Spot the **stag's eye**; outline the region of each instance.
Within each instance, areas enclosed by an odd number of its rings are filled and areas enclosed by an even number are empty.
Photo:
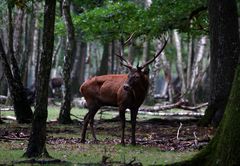
[[[139,75],[135,75],[134,77],[135,79],[139,79],[141,77]]]

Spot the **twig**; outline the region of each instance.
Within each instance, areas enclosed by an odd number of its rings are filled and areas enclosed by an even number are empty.
[[[13,138],[11,137],[0,137],[0,140],[15,141],[21,141],[29,139],[27,138],[29,137],[22,137],[24,138],[18,137]]]
[[[198,144],[198,139],[196,135],[196,134],[195,130],[193,133],[195,140],[194,138],[194,143],[196,147]]]
[[[180,121],[180,125],[177,132],[177,140],[179,140],[179,133],[182,126],[182,123]]]
[[[208,105],[207,101],[206,103],[203,103],[196,106],[188,106],[180,105],[180,108],[187,110],[192,110],[193,111],[201,108],[204,107],[208,106]]]
[[[83,119],[75,115],[71,114],[69,114],[79,120],[83,120]]]
[[[136,157],[133,157],[133,158],[130,162],[126,164],[126,166],[130,166],[136,161]]]
[[[196,106],[187,106],[183,104],[185,104],[184,101],[180,100],[177,102],[172,104],[162,105],[156,105],[152,107],[148,107],[147,110],[147,112],[156,112],[160,111],[167,110],[175,108],[178,108],[194,112],[196,112],[196,110],[200,109],[200,108],[208,106],[208,103],[203,103]],[[143,107],[140,107],[139,111],[143,111],[147,109]]]

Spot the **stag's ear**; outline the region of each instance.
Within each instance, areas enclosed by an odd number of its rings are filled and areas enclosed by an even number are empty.
[[[143,72],[145,75],[149,75],[149,68],[147,67],[145,68],[144,68]]]

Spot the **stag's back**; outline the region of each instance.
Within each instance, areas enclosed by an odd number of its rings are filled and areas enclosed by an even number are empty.
[[[115,75],[110,75],[96,76],[89,79],[84,82],[80,88],[80,91],[82,95],[83,95],[87,102],[87,105],[96,105],[96,104],[100,106],[108,105],[109,106],[117,106],[117,98],[118,92],[122,87],[124,83],[127,79],[127,75],[125,74],[119,74]]]

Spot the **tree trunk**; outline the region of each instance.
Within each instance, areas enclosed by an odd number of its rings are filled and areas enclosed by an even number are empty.
[[[17,9],[17,14],[15,18],[15,22],[14,24],[15,30],[14,28],[13,44],[15,57],[16,57],[18,62],[20,61],[21,57],[20,55],[22,54],[22,38],[23,34],[22,36],[23,30],[23,22],[24,14],[25,14],[24,10],[20,9]]]
[[[3,58],[6,77],[7,77],[9,88],[13,102],[14,110],[18,123],[30,123],[32,119],[33,114],[30,105],[29,105],[24,87],[21,81],[21,78],[19,69],[17,61],[14,55],[13,44],[13,39],[12,12],[12,7],[9,3],[8,5],[8,9],[9,13],[8,12],[9,22],[9,30],[8,39],[9,37],[8,44],[9,48],[8,55],[10,56],[11,64],[10,62],[11,66],[9,70],[7,66],[9,65],[7,58]],[[2,55],[3,57],[5,53],[2,46]]]
[[[43,45],[43,51],[41,55],[40,65],[37,82],[36,91],[36,103],[33,122],[32,125],[31,133],[28,144],[27,150],[23,156],[30,158],[35,157],[40,157],[49,156],[46,147],[46,123],[47,117],[48,95],[48,89],[50,73],[51,68],[52,64],[52,60],[54,44],[54,32],[55,12],[56,0],[45,0],[44,14],[43,37],[42,41]]]
[[[99,70],[98,69],[97,75],[104,75],[108,74],[108,68],[109,52],[109,43],[104,43],[103,45],[104,49],[103,47],[103,53],[101,62]]]
[[[160,62],[163,70],[164,72],[164,77],[165,81],[163,90],[160,95],[160,97],[166,98],[165,97],[165,96],[168,97],[168,101],[171,102],[173,102],[173,92],[172,83],[171,66],[169,61],[168,61],[164,51],[163,51],[159,57]],[[158,41],[158,46],[158,50],[162,48],[162,43],[159,43],[161,41]]]
[[[80,85],[84,82],[85,74],[86,61],[87,51],[87,43],[83,42],[82,42],[79,40],[78,39],[76,46],[76,51],[75,58],[73,66],[71,80],[72,78],[72,94],[78,96],[79,96],[79,89]]]
[[[39,19],[38,19],[40,12],[40,8],[41,6],[39,2],[35,2],[34,7],[35,16],[34,19],[36,19],[34,23],[35,24],[33,28],[33,47],[31,55],[29,56],[28,69],[28,75],[27,86],[30,87],[34,86],[35,88],[36,82],[36,77],[37,71],[36,69],[38,65],[39,53],[40,49],[39,48],[40,42],[40,38]]]
[[[202,79],[200,78],[197,79],[197,78],[200,74],[201,70],[200,70],[202,62],[203,57],[205,54],[205,50],[207,37],[206,36],[202,36],[198,44],[198,51],[193,58],[193,62],[191,66],[192,66],[191,71],[191,76],[189,81],[188,91],[186,95],[188,99],[190,105],[196,105],[195,93],[197,88],[198,82],[197,84],[198,79]]]
[[[192,36],[189,37],[188,48],[188,55],[187,70],[186,85],[188,90],[189,89],[191,80],[191,76],[192,72],[191,74],[193,62],[194,52],[194,41]]]
[[[76,43],[75,40],[75,32],[72,20],[70,13],[70,4],[69,0],[63,0],[62,7],[63,14],[64,20],[65,25],[67,30],[66,51],[64,61],[65,59],[63,71],[64,78],[63,76],[64,82],[64,91],[63,102],[60,111],[59,118],[59,122],[63,124],[68,124],[72,122],[71,117],[70,119],[71,102],[72,98],[71,93],[71,88],[72,84],[71,75],[73,60],[74,57],[73,56]]]
[[[26,19],[25,28],[25,48],[24,52],[21,57],[20,65],[20,69],[23,82],[25,86],[27,86],[28,78],[27,79],[28,73],[28,64],[30,63],[32,54],[33,54],[33,49],[34,39],[35,23],[37,19],[36,14],[38,11],[39,13],[39,9],[36,8],[39,6],[37,6],[39,2],[36,1],[36,2],[32,4],[32,9],[31,9],[33,12],[31,14],[27,15]]]
[[[80,78],[82,74],[82,69],[81,71],[82,65],[82,56],[83,56],[81,52],[81,41],[78,39],[76,39],[76,48],[74,61],[72,71],[71,78],[72,82],[72,86],[71,91],[72,91],[72,95],[78,96],[79,94],[79,88],[81,84],[80,83]],[[85,58],[84,60],[84,66],[85,64]]]
[[[186,83],[184,75],[184,71],[182,58],[181,45],[180,37],[177,31],[175,29],[173,32],[173,35],[176,47],[177,57],[177,69],[181,83],[181,94],[184,94],[186,91]]]
[[[116,57],[115,52],[115,42],[114,39],[111,43],[111,71],[112,75],[113,73],[117,73],[115,71],[115,55]]]
[[[235,71],[240,54],[236,54],[236,44],[239,39],[239,36],[236,30],[238,26],[238,22],[233,19],[235,19],[234,12],[229,12],[234,9],[233,4],[233,0],[229,3],[222,1],[217,1],[211,0],[209,4],[209,11],[210,29],[211,48],[210,74],[210,88],[209,105],[206,111],[205,115],[199,124],[206,125],[211,123],[215,126],[217,126],[222,118],[227,102],[231,87],[234,76]],[[216,2],[215,6],[212,2]]]
[[[240,116],[240,75],[240,65],[239,60],[237,60],[238,64],[237,66],[232,88],[231,87],[231,92],[225,109],[223,118],[220,124],[216,134],[207,147],[193,158],[192,160],[185,162],[175,164],[178,165],[194,165],[198,166],[211,165],[217,165],[222,166],[231,165],[239,165],[240,161],[240,145],[240,134],[239,130],[240,122],[239,120]],[[225,60],[233,58],[235,56],[239,56],[240,52],[240,46],[237,16],[237,8],[235,0],[223,1],[214,0],[210,0],[208,10],[209,10],[210,24],[210,30],[211,54],[216,56],[217,54],[225,52],[226,54]],[[217,60],[223,56],[219,56],[214,58]],[[222,30],[220,34],[219,28],[220,26]],[[221,47],[215,47],[221,43]],[[224,49],[229,48],[226,50]]]
[[[143,62],[147,62],[149,58],[149,50],[150,52],[149,48],[150,44],[149,40],[145,40],[147,41],[144,41],[143,46]]]
[[[0,63],[0,95],[8,96],[7,95],[7,90],[8,88],[7,83],[5,78],[4,80],[4,69],[2,63]],[[0,60],[1,62],[1,58]]]

